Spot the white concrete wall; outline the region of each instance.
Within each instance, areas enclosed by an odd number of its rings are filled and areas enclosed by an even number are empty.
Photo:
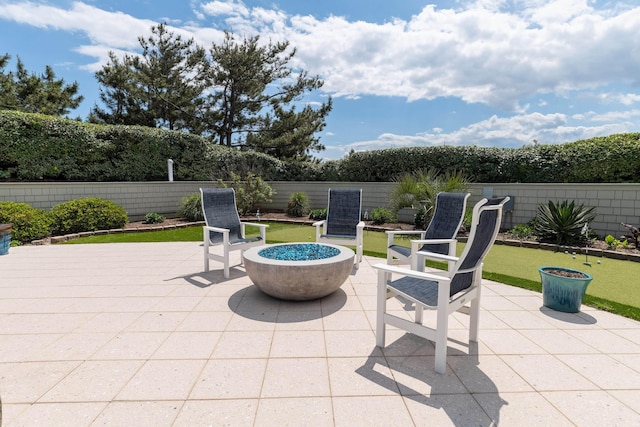
[[[627,232],[619,223],[623,222],[640,226],[640,183],[626,184],[485,184],[477,183],[470,186],[471,197],[470,204],[474,203],[484,195],[493,196],[509,195],[514,197],[513,211],[505,212],[503,227],[510,228],[514,225],[527,222],[535,216],[537,206],[548,201],[572,200],[587,207],[596,207],[597,217],[591,225],[595,232],[603,236],[607,234],[618,236]],[[201,181],[178,182],[48,183],[0,183],[0,200],[25,202],[34,207],[47,210],[64,201],[87,197],[98,197],[112,200],[125,208],[131,218],[138,219],[150,212],[171,215],[176,213],[183,198],[189,194],[197,192],[200,187],[215,186],[215,182]],[[363,213],[378,207],[388,207],[389,195],[393,188],[394,183],[294,182],[270,182],[276,193],[272,202],[262,208],[283,211],[291,194],[299,190],[308,194],[312,209],[326,207],[328,188],[363,188]]]

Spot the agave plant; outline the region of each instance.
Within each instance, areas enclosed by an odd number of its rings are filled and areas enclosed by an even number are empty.
[[[553,242],[558,245],[566,245],[581,241],[581,232],[585,224],[591,222],[595,217],[595,208],[585,208],[582,204],[577,206],[574,201],[570,202],[566,200],[561,202],[555,203],[549,200],[547,205],[542,205],[538,206],[534,230],[536,234],[541,241]]]

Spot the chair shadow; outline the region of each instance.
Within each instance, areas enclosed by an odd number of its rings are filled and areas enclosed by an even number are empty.
[[[181,276],[177,276],[164,280],[169,281],[181,279],[186,281],[189,284],[203,289],[214,285],[230,281],[247,276],[245,271],[242,269],[238,269],[231,265],[228,279],[224,279],[223,269],[217,270],[204,271]]]
[[[461,413],[461,400],[454,397],[462,395],[451,390],[461,383],[449,365],[446,374],[442,375],[435,372],[433,364],[433,344],[427,340],[407,333],[383,349],[384,359],[377,347],[373,350],[364,364],[356,370],[358,374],[382,387],[420,404],[436,409],[443,409],[454,425],[469,422],[459,420],[466,415]],[[449,356],[462,355],[472,356],[455,361],[456,367],[474,379],[474,384],[480,382],[483,386],[482,394],[493,398],[484,398],[481,409],[488,417],[490,426],[499,425],[501,408],[509,403],[500,397],[497,386],[479,367],[477,343],[471,342],[467,353],[448,347]],[[403,376],[412,378],[425,384],[430,391],[428,395],[407,384],[400,382]],[[391,379],[375,367],[382,362],[387,364],[382,367],[391,370]],[[474,425],[484,425],[481,420],[476,420]],[[472,392],[466,391],[466,395],[472,396]],[[448,363],[453,360],[449,357]]]

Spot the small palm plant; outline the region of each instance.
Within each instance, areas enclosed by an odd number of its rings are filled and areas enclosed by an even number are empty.
[[[466,190],[470,181],[462,172],[456,171],[449,171],[443,174],[433,169],[427,169],[405,174],[395,180],[395,186],[391,196],[390,203],[395,214],[401,209],[405,207],[411,207],[420,208],[419,216],[416,220],[416,226],[424,229],[429,222],[435,205],[437,194],[442,191],[449,192]]]
[[[595,208],[585,208],[584,205],[576,205],[575,200],[570,202],[566,200],[561,202],[555,203],[549,200],[547,205],[542,205],[538,206],[534,230],[540,241],[553,242],[558,245],[567,245],[581,241],[581,232],[585,224],[591,222],[596,217]]]

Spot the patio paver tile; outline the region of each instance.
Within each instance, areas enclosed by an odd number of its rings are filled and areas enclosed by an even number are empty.
[[[206,362],[205,360],[148,360],[117,395],[115,400],[134,400],[138,401],[157,400],[186,400],[190,393],[197,378]]]
[[[182,401],[115,401],[108,404],[91,425],[96,426],[125,427],[138,426],[171,427],[184,402]]]
[[[129,360],[113,361],[103,360],[101,361],[85,361],[72,372],[54,386],[37,401],[40,402],[89,402],[93,401],[108,402],[114,399],[117,393],[122,389],[141,367],[144,362],[140,360]]]
[[[546,427],[550,426],[559,427],[574,427],[575,425],[560,411],[540,394],[536,392],[518,392],[514,393],[501,391],[500,393],[488,393],[474,394],[473,396],[492,420],[491,426],[503,425],[508,426]]]
[[[196,381],[189,398],[198,400],[260,398],[268,359],[264,359],[229,359],[209,360],[204,367]]]
[[[577,391],[555,391],[543,392],[542,395],[572,421],[575,425],[582,426],[631,426],[639,424],[640,416],[638,413],[604,391],[596,390],[587,391],[583,390]]]
[[[258,405],[258,399],[226,399],[222,400],[189,400],[185,402],[172,427],[187,427],[213,425],[214,419],[217,424],[222,426],[245,427],[253,427]]]
[[[267,364],[264,381],[261,394],[262,398],[281,397],[325,397],[331,395],[329,384],[329,377],[327,363],[327,359],[323,358],[284,358],[282,359],[270,358]]]
[[[391,396],[355,396],[349,397],[335,396],[332,398],[334,410],[335,427],[368,427],[377,425],[380,426],[404,426],[421,425],[418,423],[414,423],[403,399],[399,396],[395,395]]]
[[[306,398],[302,397],[300,398],[269,398],[261,399],[257,411],[255,425],[263,427],[297,427],[301,426],[330,427],[334,425],[333,418],[334,420],[331,397],[320,397]]]
[[[76,427],[91,426],[93,421],[108,404],[105,402],[75,402],[71,403],[65,402],[63,403],[35,403],[24,410],[11,424],[6,424],[14,427],[39,425],[46,426],[67,426],[72,425]]]

